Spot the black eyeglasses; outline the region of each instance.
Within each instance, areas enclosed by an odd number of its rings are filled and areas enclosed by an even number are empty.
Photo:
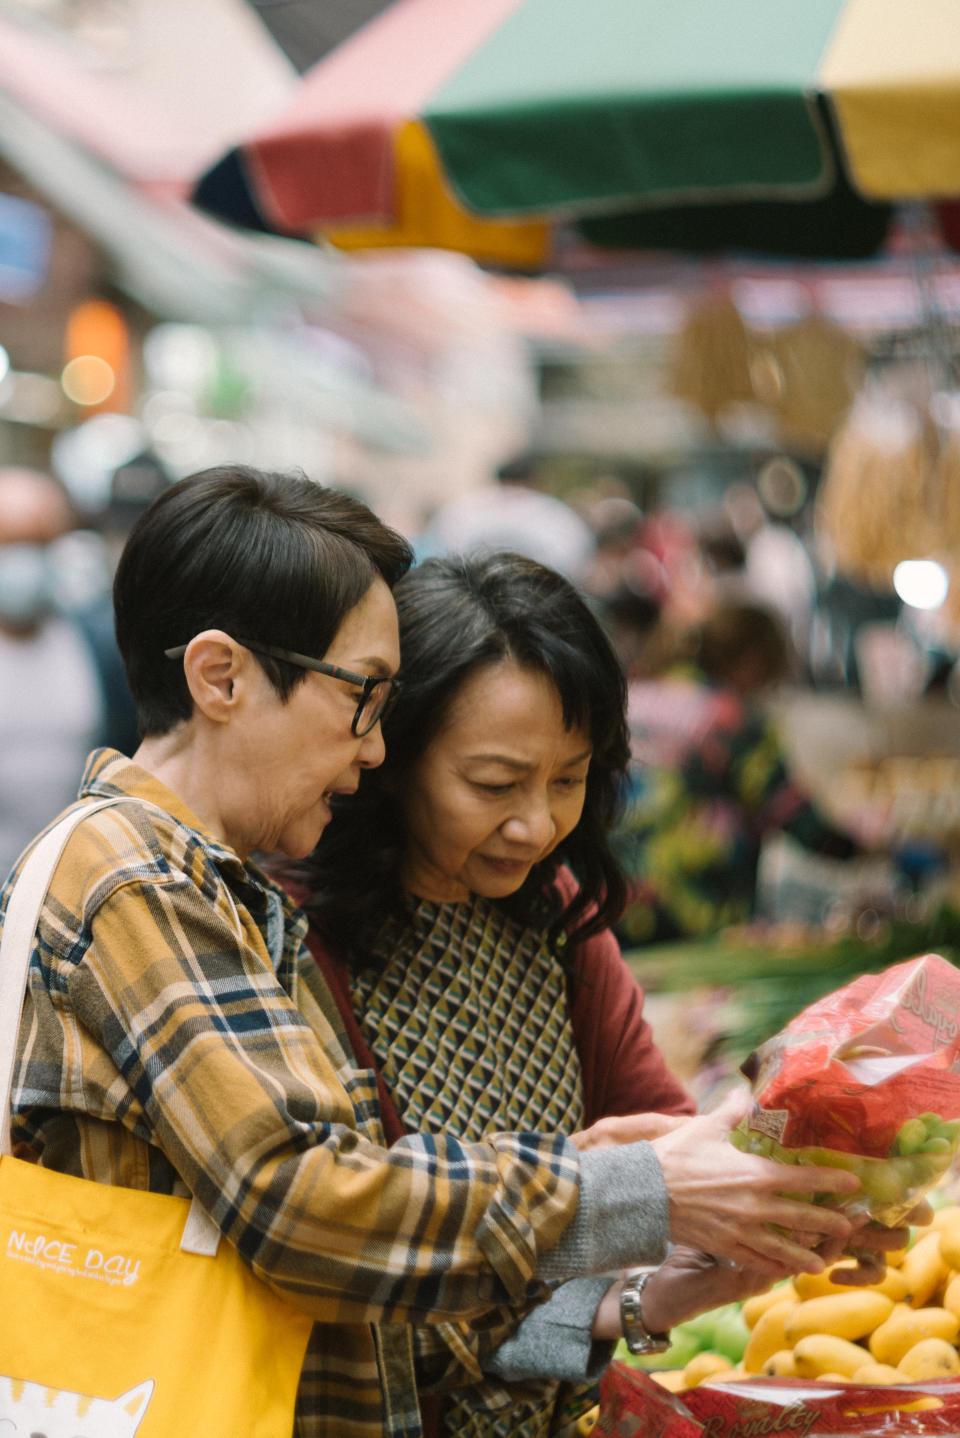
[[[362,687],[362,693],[352,720],[351,731],[355,737],[363,737],[388,715],[398,696],[401,683],[395,678],[359,674],[342,667],[295,652],[243,639],[235,641],[252,651]],[[181,645],[164,650],[164,656],[170,659],[182,658],[188,645]]]

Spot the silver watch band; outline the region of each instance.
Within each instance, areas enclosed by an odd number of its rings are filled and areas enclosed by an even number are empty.
[[[655,1266],[632,1270],[626,1277],[620,1295],[620,1313],[623,1336],[629,1351],[638,1356],[662,1353],[670,1346],[670,1333],[651,1333],[644,1324],[642,1316],[642,1294],[652,1274],[657,1271]]]

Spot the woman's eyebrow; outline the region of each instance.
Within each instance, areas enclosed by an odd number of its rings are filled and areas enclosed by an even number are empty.
[[[498,763],[517,770],[528,768],[530,764],[529,760],[494,753],[484,752],[468,756],[471,762],[483,762]],[[592,747],[577,755],[561,761],[562,767],[571,767],[592,758]]]
[[[381,657],[368,656],[343,667],[351,668],[358,672],[377,677],[394,678],[399,671],[395,669]]]

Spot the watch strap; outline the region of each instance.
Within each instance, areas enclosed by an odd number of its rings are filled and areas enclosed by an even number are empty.
[[[638,1356],[662,1353],[670,1346],[671,1339],[668,1332],[652,1333],[645,1326],[642,1315],[642,1298],[643,1292],[652,1274],[658,1270],[654,1266],[629,1271],[620,1292],[620,1314],[623,1336],[630,1353]]]

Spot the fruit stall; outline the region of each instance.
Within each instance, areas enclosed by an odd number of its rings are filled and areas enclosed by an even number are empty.
[[[843,1168],[858,1175],[860,1187],[843,1195],[821,1192],[812,1200],[897,1229],[898,1250],[859,1253],[855,1234],[845,1255],[821,1273],[799,1273],[742,1302],[731,1302],[674,1326],[666,1352],[635,1357],[622,1341],[601,1386],[597,1432],[687,1438],[743,1438],[781,1434],[879,1434],[960,1433],[960,1179],[955,1165],[960,1141],[960,973],[945,957],[926,955],[862,972],[839,984],[822,964],[811,981],[821,992],[762,1039],[742,1067],[751,1091],[751,1106],[729,1137],[737,1147],[784,1164]],[[768,1025],[774,1010],[768,1009],[753,1021]]]
[[[753,1298],[708,1312],[674,1328],[670,1350],[651,1358],[633,1358],[621,1344],[608,1386],[606,1411],[622,1409],[625,1425],[605,1431],[643,1432],[626,1421],[632,1398],[649,1413],[658,1411],[658,1388],[677,1398],[660,1408],[663,1432],[697,1434],[856,1433],[865,1434],[956,1433],[960,1428],[960,1209],[950,1185],[933,1192],[934,1213],[930,1224],[911,1230],[908,1247],[889,1254],[885,1272],[871,1285],[852,1289],[841,1281],[852,1260],[844,1260],[822,1274],[800,1274]],[[632,1382],[622,1369],[634,1370]]]

